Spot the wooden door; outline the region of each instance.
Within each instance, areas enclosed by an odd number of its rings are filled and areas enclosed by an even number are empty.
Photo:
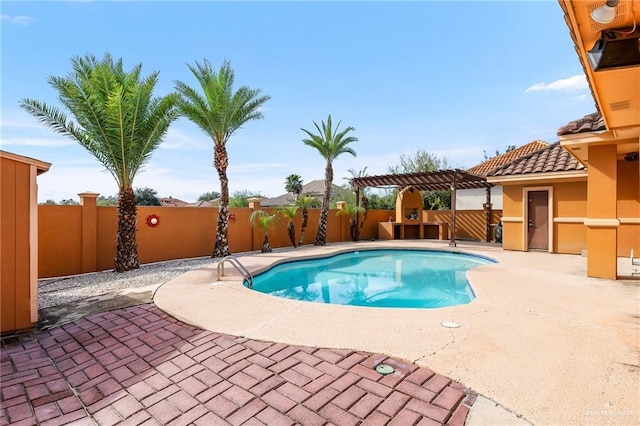
[[[527,223],[528,229],[528,250],[548,250],[548,233],[549,229],[548,216],[548,191],[528,191],[528,219]]]

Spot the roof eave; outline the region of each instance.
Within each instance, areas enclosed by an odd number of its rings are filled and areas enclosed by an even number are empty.
[[[47,162],[24,156],[16,154],[6,151],[0,150],[0,157],[6,158],[15,161],[27,164],[36,166],[37,170],[37,174],[39,175],[48,171],[52,164]]]
[[[513,175],[499,176],[487,177],[487,181],[491,183],[499,184],[534,181],[541,180],[563,180],[581,178],[587,179],[587,169],[582,169],[578,170],[559,172],[532,173]]]

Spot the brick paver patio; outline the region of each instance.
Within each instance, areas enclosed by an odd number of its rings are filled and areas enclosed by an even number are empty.
[[[100,424],[152,425],[156,424],[235,425],[433,425],[440,424],[463,425],[475,395],[461,385],[425,369],[381,355],[354,351],[293,346],[252,340],[202,330],[173,319],[151,303],[90,316],[34,336],[31,341],[11,344],[1,350],[1,376],[0,424],[25,425]],[[382,362],[395,366],[396,372],[385,377],[377,373],[374,368]]]

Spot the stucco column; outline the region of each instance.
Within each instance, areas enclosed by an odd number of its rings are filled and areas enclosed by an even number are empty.
[[[617,279],[617,228],[619,224],[617,217],[617,152],[616,145],[588,146],[588,172],[587,217],[585,224],[587,228],[587,275],[591,277],[613,279]]]
[[[345,241],[344,234],[344,227],[345,229],[344,220],[345,215],[341,214],[339,215],[340,225],[340,240],[341,242]],[[344,210],[348,204],[344,201],[337,201],[336,204],[336,208],[339,210]],[[349,222],[349,220],[346,221]]]
[[[261,199],[256,197],[254,198],[248,198],[248,207],[253,210],[260,210],[261,206]]]
[[[81,251],[82,255],[82,273],[93,272],[97,271],[97,201],[98,193],[88,192],[78,193],[80,199],[80,203],[82,207],[82,212],[81,241],[82,247]]]
[[[261,248],[262,236],[262,230],[259,224],[251,223],[251,246],[252,250],[258,250]],[[256,211],[261,209],[261,198],[255,197],[251,197],[253,198],[248,198],[248,206],[251,210]],[[256,248],[256,243],[259,245]],[[256,237],[256,232],[258,234]]]

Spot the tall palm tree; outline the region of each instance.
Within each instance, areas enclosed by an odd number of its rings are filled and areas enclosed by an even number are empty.
[[[296,205],[302,209],[302,214],[301,231],[298,246],[303,245],[306,228],[308,224],[308,208],[318,207],[320,204],[317,198],[313,196],[308,195],[304,195],[299,197],[296,201]]]
[[[261,249],[262,253],[272,252],[268,238],[268,231],[272,224],[274,224],[277,220],[277,214],[269,214],[262,210],[253,211],[250,217],[250,221],[254,224],[257,220],[263,229],[263,241]]]
[[[285,190],[290,193],[295,194],[296,200],[301,193],[303,188],[303,182],[300,176],[296,174],[292,174],[287,176],[285,182]]]
[[[118,187],[118,225],[116,239],[115,271],[122,272],[139,267],[136,239],[136,198],[133,188],[133,179],[162,141],[171,123],[177,116],[177,95],[173,94],[162,97],[153,97],[153,91],[158,80],[158,71],[147,77],[141,77],[141,64],[135,65],[131,71],[124,71],[122,59],[116,61],[107,53],[100,62],[92,55],[72,57],[73,71],[66,77],[49,76],[48,84],[58,91],[59,100],[74,118],[70,119],[60,109],[32,99],[23,99],[20,106],[34,116],[43,124],[58,133],[74,139],[94,156],[116,180]]]
[[[333,129],[332,124],[331,115],[329,115],[326,124],[323,120],[320,127],[315,121],[313,123],[319,134],[315,134],[305,129],[300,129],[307,134],[310,138],[303,139],[303,143],[311,147],[315,148],[326,161],[325,174],[325,189],[322,203],[321,212],[318,228],[314,245],[326,245],[326,236],[329,206],[333,179],[333,160],[343,153],[347,153],[356,156],[356,152],[348,145],[359,140],[355,137],[346,135],[356,128],[349,126],[344,130],[339,132],[340,121]]]
[[[286,218],[288,219],[287,229],[288,235],[293,247],[297,247],[295,235],[295,229],[293,220],[297,217],[299,207],[295,205],[291,205],[289,206],[284,206],[278,209],[278,213],[282,214]]]
[[[263,115],[259,108],[271,97],[261,95],[261,90],[243,86],[234,91],[233,86],[235,76],[229,62],[225,61],[218,71],[214,70],[206,58],[202,64],[196,62],[195,66],[188,65],[189,69],[198,82],[201,92],[180,81],[176,81],[176,88],[181,97],[178,106],[180,113],[196,124],[204,132],[212,138],[214,145],[214,164],[220,180],[220,204],[217,224],[215,244],[212,257],[222,257],[230,254],[228,240],[229,206],[229,195],[227,171],[228,163],[228,156],[226,145],[232,134],[247,122],[262,119]]]

